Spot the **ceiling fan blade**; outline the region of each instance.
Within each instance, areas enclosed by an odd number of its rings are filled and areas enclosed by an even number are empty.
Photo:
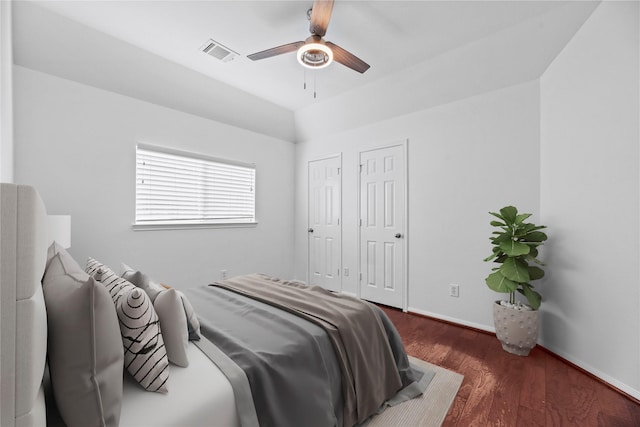
[[[336,45],[330,42],[326,42],[326,45],[332,50],[333,54],[333,59],[337,62],[354,70],[358,72],[363,73],[371,67],[366,63],[351,53]]]
[[[325,35],[327,30],[332,11],[334,0],[314,0],[312,7],[312,11],[310,19],[310,32],[321,37]]]
[[[251,54],[246,56],[250,59],[255,61],[287,53],[295,51],[301,46],[304,45],[304,41],[298,41],[269,49]]]

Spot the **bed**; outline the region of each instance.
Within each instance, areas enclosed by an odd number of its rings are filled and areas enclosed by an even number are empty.
[[[322,305],[314,302],[333,296],[321,289],[313,290],[309,300],[282,306],[280,301],[298,292],[309,293],[308,286],[255,274],[183,292],[149,282],[147,277],[131,270],[116,274],[105,266],[94,263],[81,268],[65,251],[47,242],[47,211],[35,188],[27,186],[0,183],[0,365],[1,401],[0,426],[35,426],[50,425],[191,426],[316,425],[321,426],[358,424],[377,411],[366,409],[365,394],[380,396],[384,387],[407,399],[422,393],[432,375],[411,367],[396,331],[381,310],[372,305],[364,311],[370,311],[383,334],[387,350],[363,349],[359,357],[369,357],[373,367],[386,357],[392,359],[393,367],[381,366],[400,381],[399,385],[371,378],[362,362],[352,369],[344,368],[362,343],[335,345],[340,336],[363,334],[361,328],[334,331],[334,324],[358,322],[336,310],[331,321],[320,319],[315,311],[334,311],[333,305],[353,305],[356,300],[346,299]],[[163,320],[170,301],[179,302],[185,321]],[[133,323],[145,319],[126,310],[143,310],[148,318],[140,329]],[[151,338],[132,339],[132,330],[143,330]],[[271,285],[286,292],[284,297],[271,294]],[[375,385],[365,393],[357,383]],[[186,301],[193,303],[190,315]],[[384,408],[381,401],[374,406]]]

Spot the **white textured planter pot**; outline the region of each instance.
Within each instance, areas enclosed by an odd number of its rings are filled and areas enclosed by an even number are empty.
[[[501,343],[504,350],[513,354],[523,356],[527,356],[532,348],[537,344],[537,340],[539,327],[539,311],[523,311],[500,305],[500,301],[496,301],[493,306],[494,318],[494,323],[497,336]]]

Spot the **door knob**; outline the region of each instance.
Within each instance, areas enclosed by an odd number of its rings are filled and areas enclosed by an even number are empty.
[[[308,232],[311,233],[315,232],[314,231],[313,228],[308,228]]]
[[[396,233],[395,236],[395,238],[399,238],[398,239],[402,237],[402,234],[398,233]]]

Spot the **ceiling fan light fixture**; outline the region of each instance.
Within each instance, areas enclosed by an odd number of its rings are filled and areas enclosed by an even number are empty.
[[[298,61],[302,66],[313,69],[320,69],[329,66],[333,60],[333,51],[321,41],[306,43],[297,50],[297,57]]]

